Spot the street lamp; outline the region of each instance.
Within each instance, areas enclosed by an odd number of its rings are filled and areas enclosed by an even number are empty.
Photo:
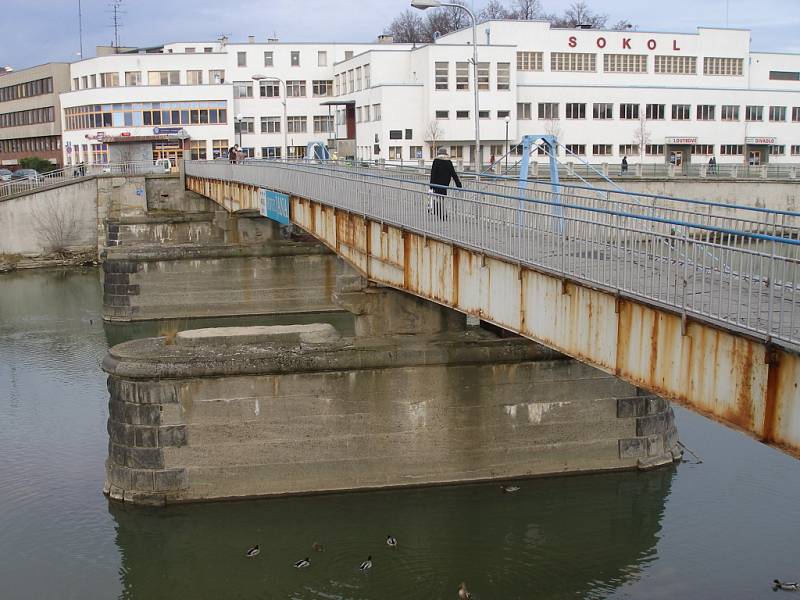
[[[239,139],[238,144],[241,149],[242,147],[242,128],[243,116],[240,112],[239,114],[237,114],[235,118],[238,125],[238,129]]]
[[[283,122],[282,126],[283,132],[283,152],[282,156],[283,160],[288,160],[288,144],[287,139],[288,129],[287,106],[286,102],[287,92],[286,82],[281,78],[274,76],[268,76],[257,74],[252,76],[252,79],[259,82],[265,80],[271,80],[280,82],[283,86],[283,94],[282,98],[283,112]]]
[[[507,174],[508,170],[508,155],[510,151],[509,144],[509,137],[508,132],[509,130],[510,116],[507,115],[504,119],[505,123],[505,165],[504,174]]]
[[[473,54],[474,104],[476,168],[476,172],[479,176],[482,164],[480,148],[479,114],[478,65],[477,40],[477,22],[475,14],[468,8],[459,4],[443,2],[436,0],[411,0],[411,6],[418,9],[423,10],[430,8],[453,7],[466,11],[472,20]]]

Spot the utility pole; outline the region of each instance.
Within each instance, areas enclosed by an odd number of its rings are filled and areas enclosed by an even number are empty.
[[[120,47],[119,32],[122,26],[121,21],[121,14],[124,12],[120,10],[123,0],[112,0],[110,3],[110,7],[112,14],[112,23],[114,30],[114,47],[118,48]]]
[[[78,7],[79,29],[79,39],[80,51],[81,61],[84,57],[83,52],[82,25],[82,15],[81,0],[78,0]]]

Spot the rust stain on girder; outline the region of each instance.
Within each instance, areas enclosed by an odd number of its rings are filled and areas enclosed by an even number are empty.
[[[322,206],[317,202],[292,198],[291,220],[313,234],[373,281],[397,288],[494,323],[617,376],[800,457],[800,355],[697,321],[683,322],[680,315],[538,271],[379,222],[371,221],[357,214]],[[224,204],[227,193],[222,185],[187,177],[187,187]]]

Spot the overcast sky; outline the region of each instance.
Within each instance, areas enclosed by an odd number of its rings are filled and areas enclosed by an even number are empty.
[[[372,41],[397,14],[409,6],[411,0],[123,0],[121,44],[133,46],[145,46],[177,41],[213,41],[225,32],[233,41],[243,41],[252,33],[260,42],[274,35],[284,41]],[[643,31],[666,31],[693,32],[697,26],[726,26],[726,5],[730,27],[752,29],[752,49],[759,51],[800,52],[800,0],[586,0],[594,10],[608,14],[610,23],[625,17]],[[0,63],[19,69],[47,62],[76,60],[79,49],[77,0],[0,0],[1,13]],[[84,53],[93,57],[95,45],[108,45],[113,38],[108,0],[82,0]],[[572,0],[542,0],[546,12],[561,12]],[[471,0],[477,10],[487,0]]]

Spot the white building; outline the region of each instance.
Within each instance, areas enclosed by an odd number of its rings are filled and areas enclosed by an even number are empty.
[[[225,148],[239,141],[252,157],[284,156],[284,129],[289,157],[299,156],[310,140],[353,139],[359,158],[394,160],[430,159],[434,145],[448,147],[455,159],[474,160],[474,119],[471,29],[444,35],[431,45],[385,44],[254,43],[241,44],[187,43],[84,60],[71,65],[73,90],[60,97],[64,113],[64,145],[68,160],[104,160],[103,136],[147,136],[184,129],[189,136],[185,151],[198,159],[221,156]],[[479,25],[479,66],[480,115],[483,162],[506,153],[506,125],[511,146],[524,134],[555,134],[569,150],[591,163],[618,162],[625,155],[631,162],[706,162],[714,155],[719,163],[800,162],[800,55],[750,52],[749,31],[699,28],[696,34],[553,29],[544,21],[492,21]],[[175,139],[154,142],[154,156],[177,157],[182,151]],[[266,78],[277,77],[287,82],[286,120],[283,116],[283,84]],[[332,109],[337,116],[335,131],[328,116]],[[322,103],[331,101],[344,104],[333,108]]]

